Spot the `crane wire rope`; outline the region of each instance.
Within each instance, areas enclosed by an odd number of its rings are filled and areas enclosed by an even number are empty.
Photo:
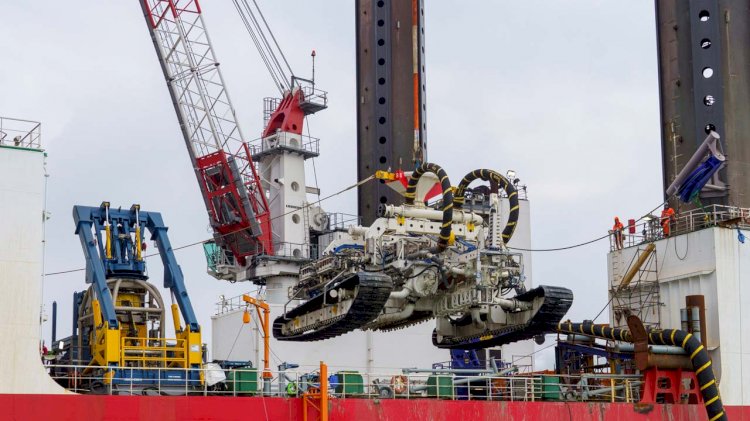
[[[270,52],[265,49],[264,48],[260,39],[257,34],[257,30],[253,28],[252,20],[249,19],[247,14],[243,10],[238,0],[232,0],[244,25],[250,36],[252,41],[255,46],[273,81],[279,91],[283,94],[286,85],[286,81],[283,73],[279,74],[280,69],[274,67],[271,56],[269,57]],[[248,13],[252,13],[248,9]]]
[[[257,4],[256,0],[252,0],[258,12],[258,14],[263,22],[266,28],[268,33],[273,41],[277,51],[282,59],[291,77],[293,77],[294,73],[281,48],[279,44],[265,18],[260,7]],[[246,3],[247,3],[247,0],[242,0]]]
[[[531,249],[512,247],[507,247],[511,250],[523,251],[532,252],[546,252],[561,251],[568,250],[584,246],[594,243],[606,238],[610,237],[611,233],[606,233],[608,234],[580,243],[562,247],[539,249]],[[634,221],[639,222],[655,212],[659,208],[663,206],[668,201],[665,201],[660,204],[647,213]]]
[[[327,196],[320,198],[313,202],[307,203],[302,206],[273,217],[269,219],[272,221],[314,206],[318,206],[321,202],[340,195],[348,191],[358,187],[374,179],[376,175],[371,175],[353,184]],[[507,247],[512,250],[532,252],[543,252],[562,251],[580,247],[599,241],[610,236],[609,232],[608,234],[580,243],[568,246],[554,248],[536,249],[531,249]],[[202,240],[171,248],[175,251],[203,244],[206,240]],[[76,272],[85,270],[85,268],[78,268],[69,270],[46,273],[45,276],[51,276]],[[641,221],[668,202],[664,201],[647,213],[636,220],[635,222]],[[214,237],[222,237],[231,235],[242,230],[242,229],[231,232]],[[145,258],[157,256],[157,252],[144,256]]]
[[[271,221],[303,210],[310,207],[319,205],[321,202],[337,196],[362,185],[375,178],[373,174],[365,179],[361,180],[356,183],[327,196],[320,198],[316,201],[305,204],[299,208],[290,210],[282,214],[276,216],[270,219]],[[512,250],[534,252],[546,252],[567,250],[587,245],[601,240],[608,237],[611,234],[608,234],[585,242],[563,247],[542,249],[529,249],[508,247]],[[86,267],[47,273],[44,276],[52,276],[83,271]],[[176,247],[171,250],[175,251],[204,244],[207,240],[202,240]],[[665,201],[637,220],[636,222],[640,221],[660,207],[664,205]],[[231,232],[217,236],[218,238],[228,236],[236,232]],[[143,256],[146,258],[157,256],[157,252]]]
[[[596,321],[596,320],[607,308],[612,302],[615,297],[613,294],[608,301],[598,313],[592,320],[592,322]],[[668,244],[671,237],[667,237],[667,246],[665,249],[662,261],[662,267],[658,269],[657,274],[661,272],[661,268],[663,268],[668,247]],[[647,216],[654,212],[660,207],[667,203],[666,199],[663,203],[656,207],[651,211],[634,222],[642,220]],[[651,292],[645,297],[647,301],[651,293]],[[676,247],[675,252],[676,254]]]
[[[279,91],[283,95],[285,91],[292,88],[293,72],[261,10],[257,3],[253,0],[256,12],[247,0],[232,0],[244,25]],[[266,34],[267,32],[276,48],[274,49]]]
[[[374,175],[370,176],[327,196],[320,198],[316,201],[304,204],[303,206],[288,211],[282,214],[281,214],[269,219],[272,221],[303,210],[313,206],[318,206],[321,202],[340,195],[348,191],[358,187],[374,179]],[[47,273],[43,275],[47,276],[52,276],[77,272],[83,271],[87,268],[79,268]],[[201,245],[208,240],[202,240],[171,248],[174,251],[181,250],[187,248]],[[242,230],[235,231],[213,237],[214,238],[218,238],[231,235]],[[144,256],[144,258],[148,258],[158,256],[160,253],[152,253]]]
[[[255,14],[252,10],[247,0],[242,0],[249,15],[257,30],[257,34],[263,43],[269,53],[272,60],[278,70],[283,77],[285,82],[288,80],[291,81],[291,77],[286,74],[276,54],[268,40],[268,39]],[[290,75],[292,74],[291,69],[286,62]],[[257,12],[261,14],[259,7]],[[266,25],[266,26],[270,33],[270,28]],[[256,8],[258,7],[256,2],[255,4]],[[283,53],[281,53],[282,57]]]

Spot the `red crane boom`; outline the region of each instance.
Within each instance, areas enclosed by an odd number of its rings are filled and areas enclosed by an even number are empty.
[[[244,266],[248,257],[263,254],[273,254],[273,246],[269,208],[264,189],[254,165],[245,139],[239,125],[206,29],[198,0],[141,0],[142,9],[172,98],[180,126],[203,197],[217,244],[227,256],[233,257],[239,265]]]

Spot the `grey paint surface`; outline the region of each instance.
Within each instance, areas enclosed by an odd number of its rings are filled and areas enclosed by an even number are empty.
[[[413,70],[415,66],[413,52],[412,1],[385,1],[357,0],[356,5],[356,26],[357,40],[356,49],[357,71],[357,128],[358,176],[360,180],[372,175],[376,170],[402,169],[408,172],[414,168],[415,153],[414,149],[414,117]],[[376,217],[377,208],[380,203],[401,203],[401,198],[387,186],[377,181],[359,187],[358,208],[364,224],[370,224]],[[424,125],[419,132],[424,133]]]
[[[662,128],[663,183],[666,189],[693,154],[706,135],[703,127],[706,122],[715,122],[721,136],[728,162],[720,177],[729,187],[729,197],[714,197],[704,190],[702,200],[705,204],[716,203],[745,207],[750,206],[750,150],[750,118],[750,34],[750,4],[744,0],[728,0],[712,1],[704,5],[701,0],[658,0],[656,5]],[[714,96],[716,103],[710,106],[703,104],[701,98],[710,94]],[[710,66],[714,75],[706,80],[701,73]],[[701,48],[700,43],[708,38],[712,43],[708,49]],[[700,21],[701,13],[707,13],[710,8],[711,13],[707,20]],[[694,206],[682,204],[680,209],[688,209]],[[710,39],[710,34],[716,34],[718,38]],[[672,206],[678,206],[677,201],[672,200]],[[716,63],[715,68],[707,63]]]

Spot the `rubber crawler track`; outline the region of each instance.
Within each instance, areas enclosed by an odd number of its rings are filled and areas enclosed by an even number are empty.
[[[273,334],[276,339],[286,341],[314,341],[327,339],[344,334],[361,327],[375,319],[381,312],[393,288],[390,277],[385,275],[365,272],[360,272],[351,275],[341,281],[328,286],[326,291],[275,319],[273,326]],[[305,332],[294,335],[284,335],[282,329],[286,324],[291,323],[294,318],[309,312],[320,309],[324,305],[323,300],[328,290],[340,288],[351,290],[356,290],[356,296],[348,312],[320,322]]]
[[[441,348],[477,349],[502,345],[532,338],[537,335],[556,332],[559,323],[565,315],[573,302],[573,294],[571,290],[562,287],[546,286],[540,286],[517,296],[518,301],[530,301],[537,297],[544,297],[544,303],[527,323],[507,326],[498,329],[490,330],[481,333],[463,337],[443,337],[439,343],[437,337],[437,332],[433,331],[432,339],[435,346]]]

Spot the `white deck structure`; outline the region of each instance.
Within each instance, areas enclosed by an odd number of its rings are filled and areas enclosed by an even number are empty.
[[[42,365],[40,349],[41,339],[40,321],[42,297],[42,272],[45,178],[45,154],[39,144],[39,123],[10,119],[0,118],[0,222],[0,276],[0,321],[0,337],[7,339],[0,351],[0,394],[11,393],[46,394],[67,392],[50,378]]]
[[[659,325],[663,328],[681,328],[680,309],[687,307],[685,297],[691,295],[703,295],[705,299],[706,328],[707,344],[724,405],[750,405],[750,386],[746,381],[750,376],[750,219],[750,209],[708,207],[707,212],[695,211],[678,216],[672,236],[656,240],[655,258],[647,262],[630,285],[633,311],[647,324]],[[646,229],[645,237],[639,226],[636,234],[626,238],[626,249],[611,251],[608,256],[609,280],[610,291],[618,286],[635,255],[642,252],[650,235],[661,235]],[[616,310],[611,313],[610,323],[617,326],[626,324],[622,312]],[[627,307],[627,298],[620,295],[621,308]],[[747,238],[744,244],[738,239],[740,232]],[[611,303],[615,309],[618,305],[618,296]],[[635,304],[643,302],[641,309]],[[638,291],[639,281],[643,290]]]

